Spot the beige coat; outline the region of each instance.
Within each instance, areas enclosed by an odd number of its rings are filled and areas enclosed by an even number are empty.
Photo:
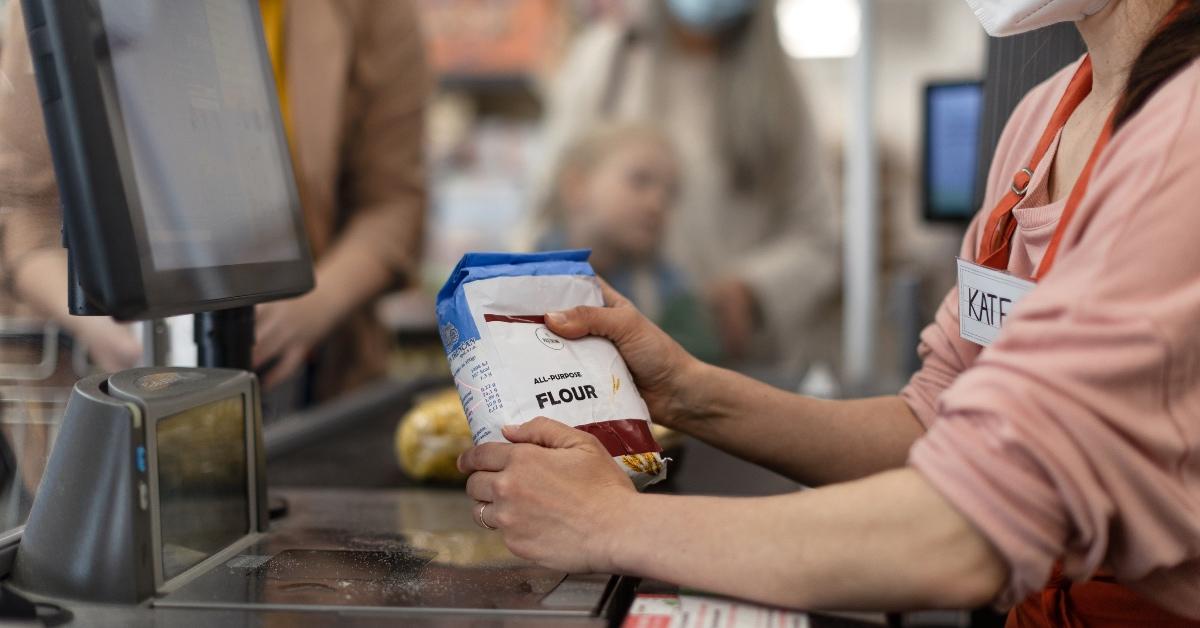
[[[355,0],[304,0],[289,3],[285,20],[286,71],[293,126],[293,154],[307,232],[317,261],[335,247],[358,247],[368,249],[394,269],[397,286],[413,280],[419,260],[427,195],[422,157],[424,108],[429,87],[417,17],[410,2]],[[0,233],[0,278],[8,278],[31,251],[58,246],[60,217],[55,185],[18,2],[12,2],[0,70]],[[381,374],[390,342],[369,306],[352,314],[318,349],[317,397],[322,398]]]
[[[600,23],[581,33],[575,40],[551,92],[547,133],[548,155],[556,156],[569,140],[603,118],[648,121],[662,127],[675,144],[681,159],[682,183],[679,204],[670,219],[666,245],[667,258],[701,284],[730,275],[746,282],[761,307],[765,323],[754,339],[751,358],[783,365],[793,375],[811,361],[835,359],[838,345],[839,245],[838,212],[829,194],[817,134],[806,111],[799,122],[800,133],[794,140],[799,148],[793,208],[786,212],[772,211],[750,196],[733,190],[716,134],[707,131],[716,128],[716,74],[714,62],[672,55],[658,80],[652,74],[651,44],[636,36],[634,29],[611,23]],[[657,103],[651,81],[666,81],[661,92],[666,102]]]

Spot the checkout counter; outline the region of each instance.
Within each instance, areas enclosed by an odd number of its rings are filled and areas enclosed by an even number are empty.
[[[20,543],[2,552],[7,589],[39,602],[42,625],[95,626],[608,626],[621,625],[637,593],[670,593],[669,585],[606,575],[570,575],[532,565],[509,554],[498,534],[479,527],[472,519],[471,501],[458,486],[412,486],[395,466],[390,440],[398,419],[423,392],[445,385],[443,379],[380,382],[325,406],[274,423],[264,431],[254,412],[256,385],[247,373],[229,370],[153,368],[87,378],[77,383],[40,495]],[[803,625],[837,627],[880,625],[882,621],[813,615]],[[676,488],[732,459],[694,459],[696,472],[675,477]],[[744,493],[765,486],[746,469],[733,470],[747,481]],[[701,447],[683,454],[712,455]]]

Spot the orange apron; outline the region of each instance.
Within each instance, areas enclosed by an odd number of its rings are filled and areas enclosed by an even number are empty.
[[[1005,628],[1111,628],[1137,626],[1152,626],[1156,628],[1196,628],[1200,622],[1175,615],[1154,604],[1127,587],[1116,582],[1112,576],[1103,572],[1098,573],[1090,580],[1080,583],[1073,582],[1063,576],[1057,564],[1046,586],[1041,592],[1031,595],[1009,613]]]
[[[1126,626],[1200,627],[1200,622],[1177,616],[1148,601],[1130,589],[1116,582],[1112,576],[1102,572],[1086,582],[1076,583],[1063,577],[1060,565],[1056,565],[1046,587],[1039,593],[1030,596],[1012,610],[1007,619],[1006,628],[1100,628]],[[1015,175],[1009,190],[988,216],[976,263],[1002,271],[1007,269],[1011,248],[1011,240],[1018,226],[1012,212],[1025,196],[1033,174],[1071,115],[1092,89],[1092,66],[1090,57],[1084,57],[1040,139],[1028,166]],[[1065,232],[1087,189],[1095,164],[1113,135],[1113,119],[1111,115],[1069,196],[1062,215],[1043,258],[1032,278],[1036,281],[1044,277],[1053,264]],[[1167,22],[1178,12],[1178,7],[1168,15]]]
[[[1092,66],[1090,57],[1085,57],[1073,77],[1039,141],[1029,164],[1015,175],[1010,188],[989,215],[984,230],[977,263],[1000,271],[1007,270],[1011,249],[1011,241],[1018,224],[1013,217],[1013,211],[1025,196],[1034,172],[1048,151],[1058,133],[1078,106],[1091,91],[1092,81]],[[1094,166],[1113,133],[1112,116],[1110,116],[1085,166],[1071,191],[1059,222],[1042,260],[1032,278],[1039,281],[1052,266],[1065,232],[1087,189]]]

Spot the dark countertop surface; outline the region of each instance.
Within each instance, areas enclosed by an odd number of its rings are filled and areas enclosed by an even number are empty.
[[[471,501],[460,491],[428,489],[276,489],[288,503],[288,515],[272,525],[271,533],[232,559],[148,605],[137,607],[71,604],[69,626],[249,626],[344,626],[355,628],[388,625],[455,627],[560,626],[605,627],[622,614],[635,582],[603,576],[571,576],[537,567],[510,555],[497,534],[475,526],[470,513]],[[814,617],[812,626],[836,628],[870,625],[840,617]]]

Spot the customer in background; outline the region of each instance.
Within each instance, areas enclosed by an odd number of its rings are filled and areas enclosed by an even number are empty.
[[[838,289],[838,220],[823,178],[813,123],[777,34],[774,0],[662,0],[629,6],[632,17],[625,23],[601,22],[579,34],[562,68],[550,99],[548,130],[550,154],[555,155],[582,130],[603,119],[646,121],[666,131],[679,150],[682,175],[678,214],[667,229],[666,259],[696,275],[720,329],[726,355],[788,367],[797,376],[807,363],[832,355]]]
[[[557,166],[544,212],[549,230],[540,243],[542,249],[591,248],[591,262],[597,273],[630,299],[649,317],[689,350],[707,355],[709,360],[719,358],[719,347],[713,322],[698,305],[695,293],[685,274],[662,257],[662,241],[678,193],[679,161],[668,137],[648,124],[620,123],[599,126],[583,134],[566,148]]]
[[[390,339],[373,314],[373,301],[381,292],[410,282],[418,263],[426,201],[422,153],[424,107],[429,84],[416,16],[409,2],[354,0],[261,0],[264,34],[274,69],[283,120],[289,137],[307,233],[316,262],[316,289],[300,298],[259,306],[255,358],[268,388],[294,376],[309,374],[306,398],[322,400],[382,374]],[[17,296],[88,344],[95,362],[106,371],[132,366],[140,353],[136,339],[109,319],[68,317],[66,299],[66,255],[59,243],[59,204],[19,3],[11,3],[2,65],[6,88],[0,91],[0,251],[0,275]]]

